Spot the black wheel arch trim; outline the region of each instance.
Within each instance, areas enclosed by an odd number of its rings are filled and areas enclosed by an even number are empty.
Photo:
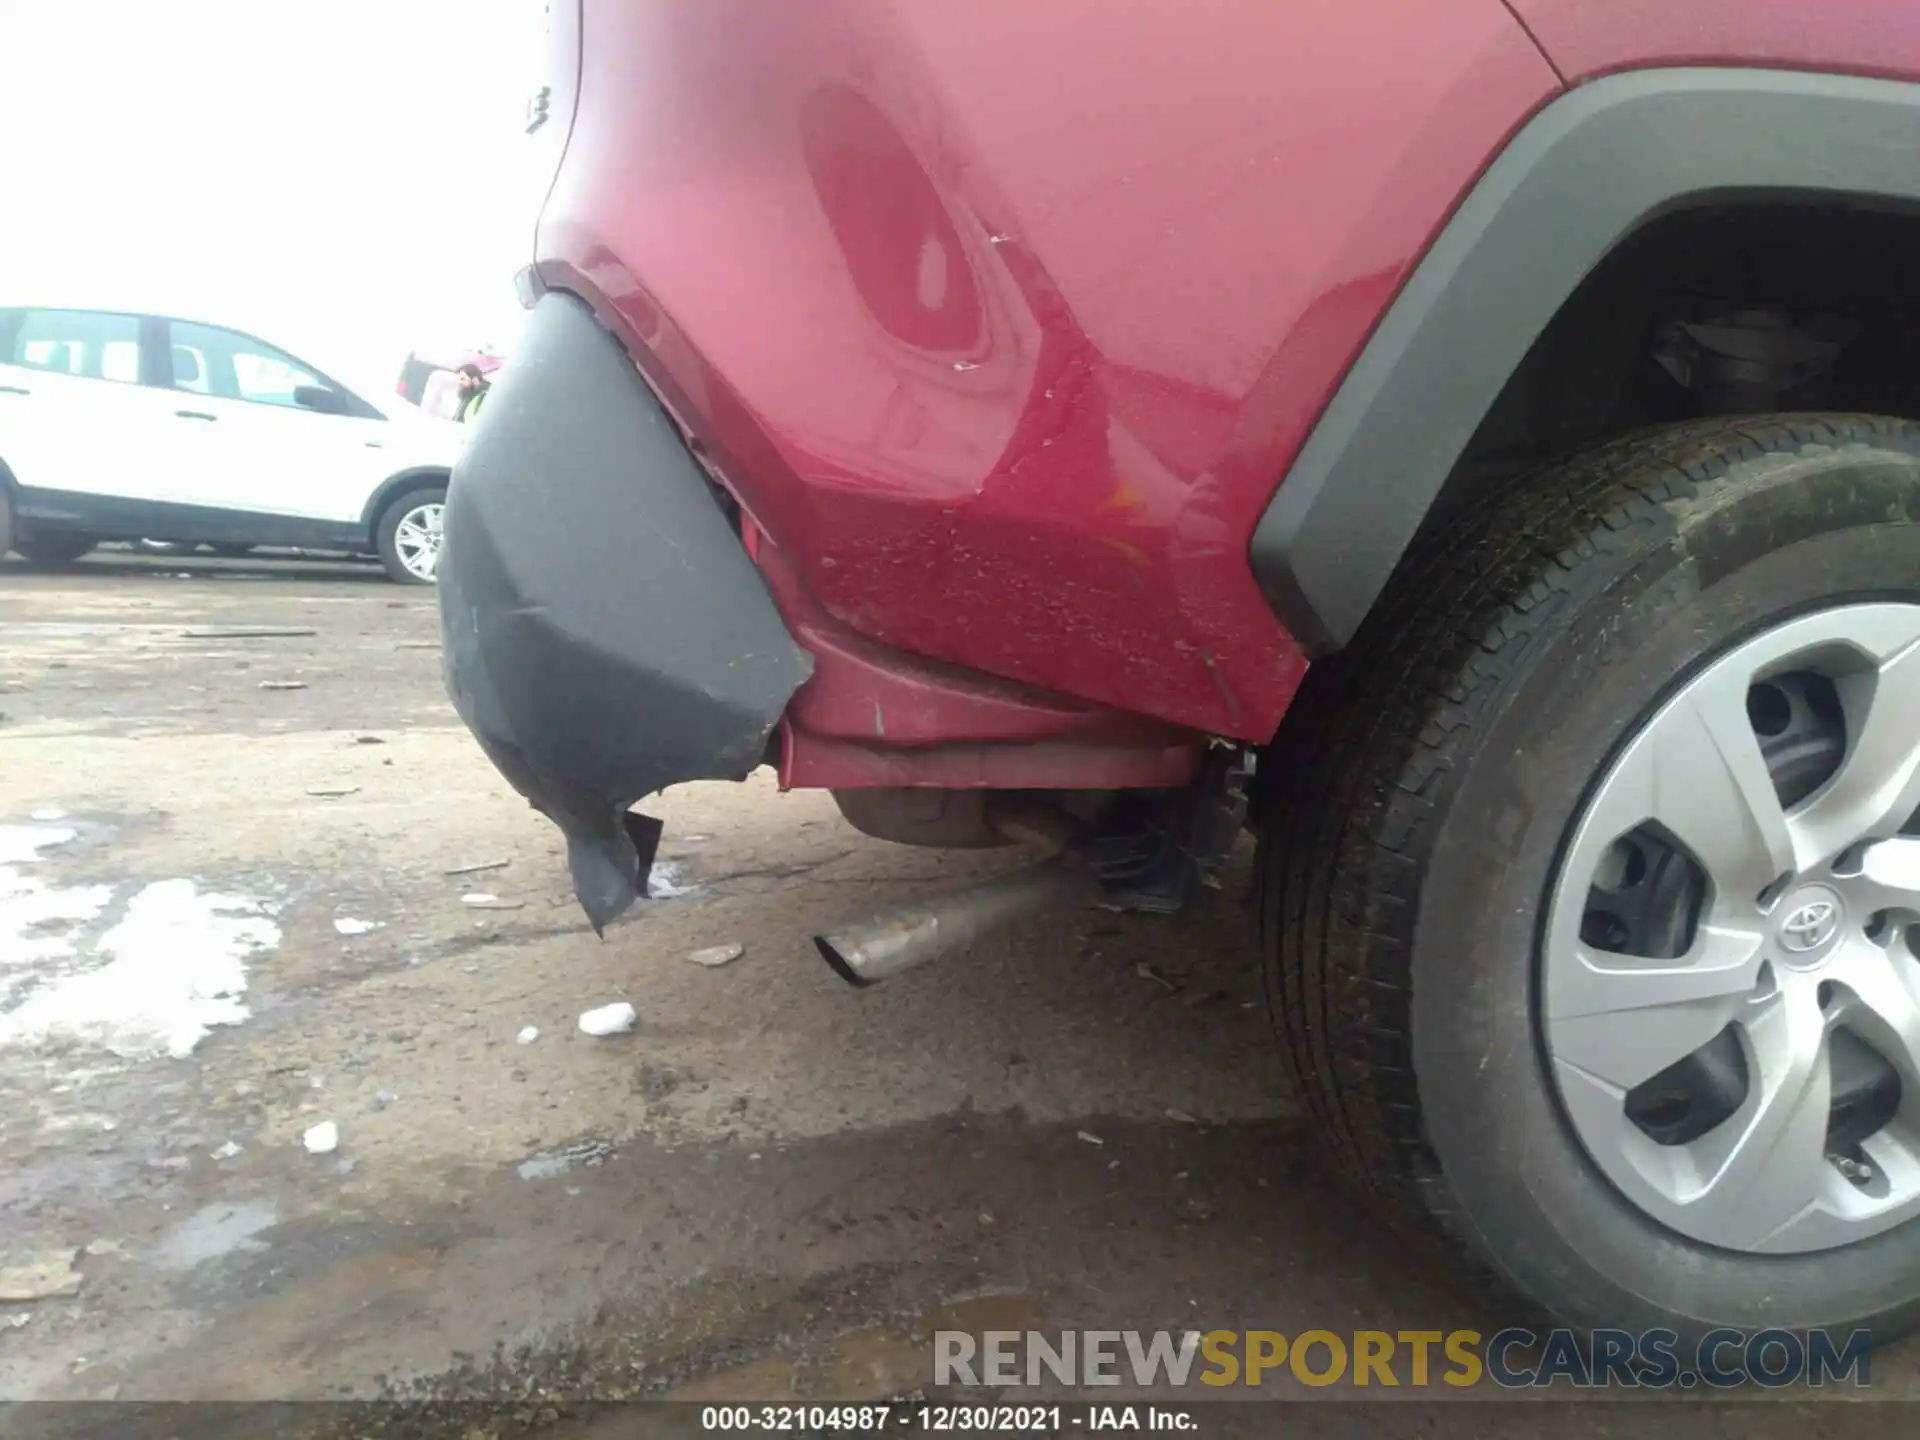
[[[375,536],[375,527],[390,504],[409,490],[427,485],[436,485],[444,489],[450,482],[450,472],[447,468],[428,465],[414,467],[398,472],[383,482],[368,501],[363,511],[362,522],[371,543]]]
[[[1733,68],[1674,68],[1613,74],[1570,91],[1542,108],[1504,147],[1438,234],[1372,333],[1299,452],[1256,528],[1249,552],[1253,570],[1283,623],[1312,654],[1327,654],[1348,643],[1365,619],[1481,421],[1524,356],[1578,284],[1624,239],[1661,214],[1722,198],[1794,195],[1885,203],[1920,202],[1920,84],[1821,73]]]

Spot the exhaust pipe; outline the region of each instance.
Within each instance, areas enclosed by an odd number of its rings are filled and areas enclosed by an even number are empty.
[[[954,950],[965,948],[988,934],[1081,895],[1091,896],[1097,887],[1091,876],[1067,859],[1057,857],[931,900],[911,903],[813,940],[822,957],[845,982],[863,988]]]

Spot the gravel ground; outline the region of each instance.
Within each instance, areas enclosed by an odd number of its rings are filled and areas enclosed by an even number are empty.
[[[1511,1315],[1381,1231],[1327,1183],[1272,1062],[1244,911],[1250,857],[1186,920],[1066,913],[876,989],[852,993],[820,964],[806,938],[821,926],[1009,863],[1005,857],[915,851],[859,836],[820,794],[780,795],[770,779],[684,787],[650,807],[667,819],[660,897],[595,939],[571,901],[555,834],[505,787],[457,723],[441,693],[434,600],[347,565],[188,564],[101,556],[57,575],[0,565],[0,952],[0,1265],[77,1259],[77,1292],[0,1307],[0,1397],[255,1400],[392,1395],[755,1399],[888,1397],[925,1386],[932,1328],[1499,1328]],[[1838,1434],[1836,1406],[1714,1406],[1637,1411],[1633,1433]],[[1355,1434],[1489,1434],[1487,1406],[1316,1406],[1320,1429]],[[1610,1434],[1618,1411],[1568,1403],[1499,1422],[1514,1433]],[[582,1010],[624,999],[639,1011],[632,1034],[592,1039],[575,1027]],[[628,1433],[564,1405],[537,1418],[556,1435]],[[1875,1358],[1875,1392],[1909,1394],[1911,1365],[1902,1349]],[[1223,1417],[1216,1433],[1273,1433],[1281,1411]],[[743,957],[719,969],[688,963],[693,950],[737,943]],[[338,1148],[310,1155],[301,1137],[328,1121]],[[1326,1398],[1280,1377],[1272,1396]]]

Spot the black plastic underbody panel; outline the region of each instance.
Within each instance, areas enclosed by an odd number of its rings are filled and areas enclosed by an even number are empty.
[[[1336,650],[1353,638],[1478,426],[1534,340],[1581,281],[1619,242],[1650,219],[1691,204],[1775,195],[1901,203],[1920,202],[1920,84],[1780,70],[1673,68],[1617,74],[1580,86],[1543,108],[1506,146],[1436,238],[1367,342],[1281,484],[1250,544],[1250,563],[1284,624],[1314,654]]]
[[[577,896],[597,930],[642,896],[657,823],[626,813],[638,798],[672,784],[701,778],[742,778],[762,761],[771,731],[812,661],[791,639],[749,557],[680,435],[622,349],[576,297],[555,291],[540,298],[510,364],[502,369],[450,486],[438,576],[447,684],[457,710],[505,777],[564,832]]]

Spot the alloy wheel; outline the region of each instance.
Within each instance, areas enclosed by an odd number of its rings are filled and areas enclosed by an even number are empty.
[[[434,501],[411,506],[399,519],[394,534],[394,548],[401,564],[410,574],[423,581],[431,582],[435,578],[442,541],[444,502]]]

